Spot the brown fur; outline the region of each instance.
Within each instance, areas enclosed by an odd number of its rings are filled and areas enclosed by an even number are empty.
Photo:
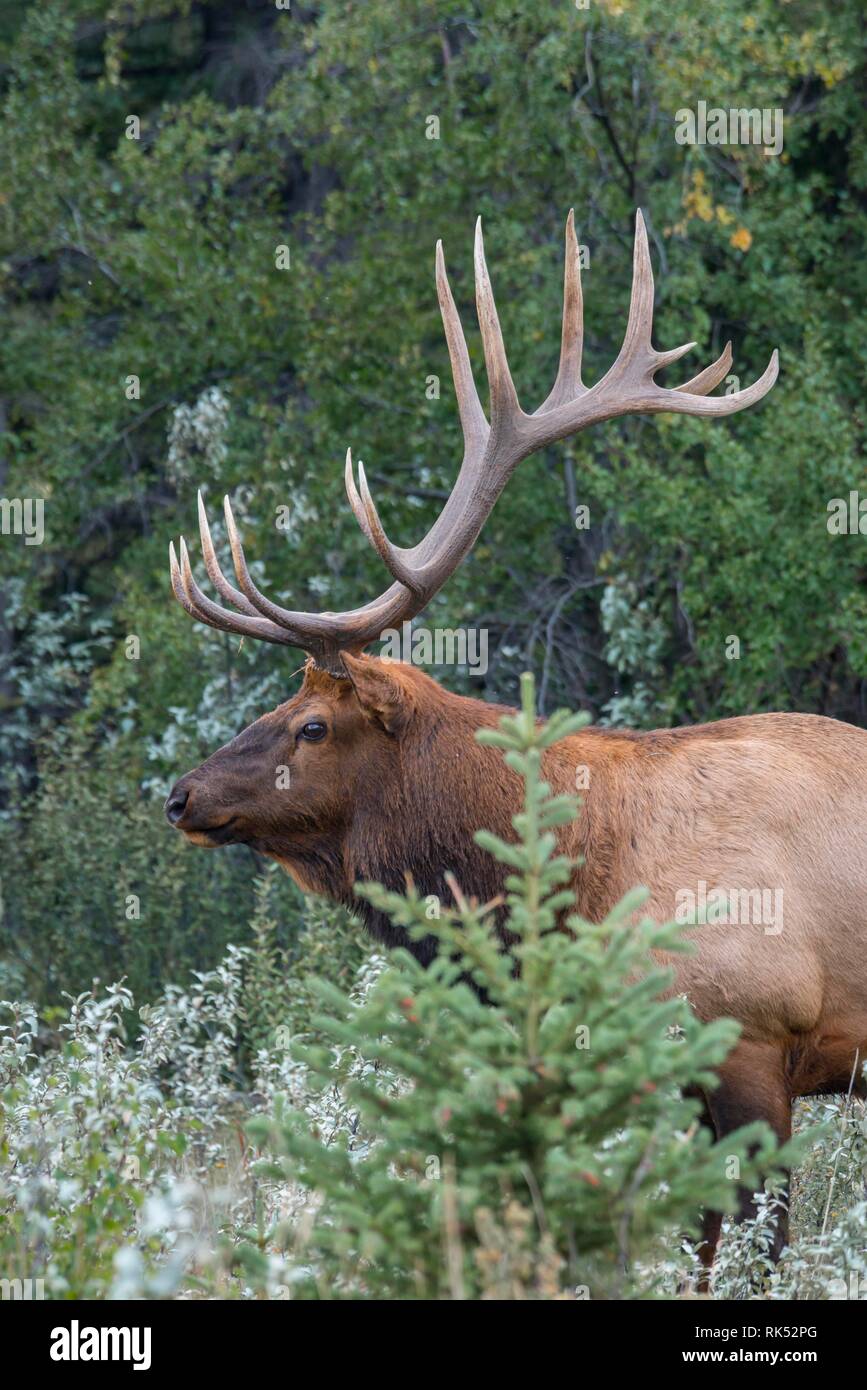
[[[587,729],[548,750],[543,771],[556,792],[573,791],[579,764],[591,770],[580,817],[559,834],[564,852],[585,862],[573,877],[578,910],[598,922],[628,890],[641,883],[649,890],[647,913],[661,921],[674,917],[680,891],[697,887],[782,890],[783,930],[771,935],[760,925],[705,922],[686,929],[698,944],[695,956],[670,958],[675,984],[703,1020],[731,1016],[742,1024],[742,1039],[720,1071],[721,1085],[707,1100],[708,1119],[720,1137],[752,1119],[766,1119],[783,1139],[789,1132],[793,1097],[846,1090],[855,1060],[867,1051],[867,732],[810,714],[767,714],[690,728],[645,733]],[[300,693],[259,720],[179,782],[170,797],[189,796],[177,826],[199,845],[245,842],[282,863],[305,891],[324,894],[359,911],[372,935],[389,944],[408,944],[404,933],[354,896],[355,882],[373,879],[400,890],[409,871],[421,893],[451,900],[444,875],[451,870],[465,892],[489,901],[502,887],[503,870],[473,844],[473,832],[482,827],[509,837],[521,787],[497,751],[477,744],[475,730],[496,725],[504,709],[451,694],[414,667],[347,655],[348,680],[335,679],[308,664]],[[299,741],[300,726],[316,717],[330,729],[322,743]],[[706,1225],[707,1259],[711,1260],[719,1222],[711,1212]],[[423,961],[430,958],[433,942],[411,945]],[[277,768],[290,770],[290,787],[277,788]]]

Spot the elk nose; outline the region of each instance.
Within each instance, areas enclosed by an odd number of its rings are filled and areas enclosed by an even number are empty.
[[[168,820],[173,826],[179,822],[183,815],[188,802],[188,792],[174,789],[170,794],[165,804],[165,813]]]

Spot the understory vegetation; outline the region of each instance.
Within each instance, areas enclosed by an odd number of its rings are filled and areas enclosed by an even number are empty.
[[[401,1094],[402,1077],[379,1058],[366,1062],[354,1047],[334,1048],[335,1081],[325,1087],[286,1052],[289,1037],[320,1038],[307,1019],[291,1014],[304,992],[328,977],[329,953],[318,961],[315,977],[272,978],[272,998],[288,1032],[273,1028],[251,1051],[245,981],[262,963],[255,950],[232,949],[218,968],[167,990],[138,1020],[130,993],[120,986],[78,998],[46,1021],[29,1006],[3,1002],[0,1071],[3,1089],[0,1141],[0,1258],[5,1278],[43,1280],[44,1295],[53,1298],[267,1298],[360,1296],[365,1284],[331,1286],[308,1255],[319,1201],[303,1184],[286,1176],[288,1165],[277,1134],[275,1166],[262,1173],[259,1135],[264,1145],[290,1110],[318,1141],[353,1162],[364,1160],[376,1133],[360,1126],[358,1105],[345,1086],[368,1073],[385,1096]],[[738,1226],[726,1221],[710,1294],[713,1298],[863,1299],[867,1280],[867,1119],[863,1102],[832,1098],[798,1103],[795,1125],[815,1134],[793,1182],[791,1243],[777,1266],[768,1257],[776,1203],[771,1195],[756,1220]],[[466,1297],[466,1284],[448,1285],[453,1260],[471,1256],[477,1296],[500,1298],[581,1298],[613,1292],[668,1297],[695,1291],[699,1263],[677,1225],[666,1228],[620,1284],[596,1284],[589,1261],[570,1284],[572,1271],[541,1231],[531,1192],[523,1185],[477,1213],[467,1236],[449,1238],[448,1213],[410,1234],[442,1259],[441,1282]],[[386,965],[371,951],[347,991],[360,1004]],[[410,1269],[377,1274],[377,1288],[412,1285]],[[460,1170],[445,1168],[446,1182],[460,1183]],[[329,942],[346,938],[341,924]],[[674,1138],[686,1147],[689,1128]]]

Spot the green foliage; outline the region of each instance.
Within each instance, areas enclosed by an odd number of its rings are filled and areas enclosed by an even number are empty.
[[[514,818],[515,844],[479,831],[478,842],[514,871],[507,878],[508,931],[517,938],[513,960],[502,952],[487,908],[468,903],[430,922],[424,901],[367,885],[364,895],[415,936],[434,930],[442,953],[427,971],[402,950],[360,1004],[329,982],[316,988],[327,1013],[314,1020],[325,1044],[294,1051],[326,1087],[343,1080],[362,1127],[375,1136],[364,1157],[296,1113],[255,1121],[252,1131],[270,1144],[275,1157],[266,1174],[300,1180],[321,1202],[294,1256],[311,1267],[293,1286],[299,1296],[404,1298],[485,1297],[513,1284],[529,1297],[572,1296],[579,1285],[596,1297],[635,1291],[635,1262],[672,1223],[693,1226],[700,1203],[732,1207],[736,1170],[747,1183],[777,1158],[766,1126],[750,1126],[716,1145],[698,1121],[699,1104],[683,1097],[687,1088],[713,1086],[713,1073],[739,1032],[730,1019],[702,1026],[680,997],[662,997],[672,974],[654,963],[653,953],[685,950],[678,928],[633,922],[640,896],[630,895],[598,926],[568,915],[568,933],[558,929],[558,917],[572,905],[569,861],[556,854],[555,828],[577,813],[573,797],[552,797],[540,774],[542,750],[584,722],[582,716],[555,715],[544,728],[535,724],[533,680],[524,678],[522,711],[479,737],[500,748],[525,785],[523,808]],[[342,1048],[345,1064],[335,1075],[333,1046]]]
[[[285,905],[283,870],[271,863],[255,883],[255,908],[250,925],[250,944],[244,976],[244,1041],[251,1052],[276,1046],[285,1048],[291,1039],[309,1033],[311,1015],[315,1006],[315,982],[325,980],[349,989],[370,950],[361,929],[345,910],[320,899],[306,899],[301,920],[288,945],[282,915]]]
[[[275,1019],[287,1020],[303,998],[307,971],[315,970],[319,979],[345,980],[347,968],[335,950],[342,942],[337,913],[325,924],[319,914],[304,924],[291,978],[283,977],[283,993],[267,969],[281,949],[268,942],[268,878],[259,885],[251,948],[230,947],[214,970],[195,972],[187,987],[170,983],[134,1016],[132,994],[121,984],[83,993],[38,1015],[32,1004],[0,1000],[0,1270],[3,1278],[41,1281],[45,1298],[164,1298],[180,1293],[218,1297],[277,1296],[282,1262],[250,1254],[251,1233],[275,1201],[284,1213],[294,1201],[291,1190],[263,1189],[252,1173],[240,1126],[249,1113],[290,1096],[296,1105],[315,1104],[298,1069],[289,1064],[283,1039],[256,1035],[257,1022],[273,1007]],[[346,1106],[336,1105],[331,1116],[343,1125],[349,1121]],[[249,1267],[256,1284],[241,1275]]]
[[[85,994],[71,1002],[67,1021],[60,1025],[61,1045],[51,1052],[38,1073],[31,1065],[38,1033],[34,1011],[0,1004],[0,1257],[5,1277],[43,1280],[48,1297],[91,1297],[104,1292],[112,1279],[115,1252],[134,1227],[148,1187],[163,1155],[184,1153],[184,1137],[172,1135],[167,1109],[150,1083],[142,1058],[124,1058],[124,1016],[133,999],[123,987],[115,987],[98,1001]],[[154,1125],[155,1109],[165,1129]]]
[[[192,967],[211,968],[222,958],[230,941],[242,946],[248,939],[254,899],[248,852],[243,849],[209,855],[197,852],[178,835],[167,834],[159,800],[141,794],[138,769],[122,746],[98,749],[83,738],[57,738],[41,764],[38,794],[29,800],[23,820],[0,825],[2,864],[2,913],[0,917],[0,968],[26,996],[40,1003],[56,1002],[64,990],[79,992],[101,982],[124,977],[142,1003],[157,996],[166,979],[184,978]],[[280,919],[279,941],[286,949],[302,921],[302,900],[288,876],[273,879],[271,901]]]
[[[340,461],[348,443],[365,458],[389,534],[409,544],[431,524],[456,473],[460,434],[433,287],[432,242],[441,235],[477,373],[483,361],[472,318],[471,218],[480,211],[515,381],[529,409],[550,389],[559,337],[561,221],[572,204],[586,250],[586,380],[596,381],[619,349],[628,301],[633,208],[640,202],[649,221],[657,287],[656,342],[665,346],[694,336],[708,358],[731,336],[741,385],[781,347],[782,378],[764,405],[717,424],[668,416],[610,422],[518,469],[467,564],[428,609],[431,626],[486,625],[491,663],[484,678],[443,671],[446,682],[502,699],[527,664],[540,670],[540,708],[576,704],[611,722],[674,723],[782,706],[860,719],[867,648],[860,537],[827,534],[827,501],[862,485],[865,354],[865,39],[858,0],[820,9],[726,0],[708,18],[686,0],[664,7],[643,0],[517,7],[505,0],[366,0],[292,7],[47,0],[20,5],[0,23],[0,139],[0,426],[0,493],[45,498],[46,542],[37,548],[0,536],[0,798],[14,820],[34,787],[37,740],[70,717],[117,750],[143,795],[157,801],[178,774],[291,689],[298,659],[194,628],[168,595],[167,538],[194,525],[194,487],[201,483],[211,507],[228,490],[268,590],[293,606],[338,609],[369,597],[384,575],[343,501]],[[678,145],[675,112],[698,103],[785,109],[785,149],[774,159],[751,146]],[[140,832],[136,794],[117,805],[114,838],[128,847]],[[202,904],[194,933],[204,940],[214,899],[191,864],[188,898]],[[112,869],[90,901],[103,921],[115,918],[118,873]],[[97,797],[105,758],[78,769]],[[260,863],[246,867],[245,915]],[[589,529],[574,526],[577,503],[590,507]],[[127,659],[128,636],[139,637],[141,659]],[[276,268],[278,246],[291,251],[289,270]],[[169,947],[164,972],[185,963]]]

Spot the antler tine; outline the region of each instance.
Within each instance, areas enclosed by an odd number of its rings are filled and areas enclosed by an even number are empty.
[[[190,615],[199,620],[200,615],[187,597],[183,584],[173,541],[169,542],[170,573],[172,588],[176,598]]]
[[[463,466],[476,476],[483,462],[491,429],[481,404],[472,371],[465,337],[446,271],[442,242],[438,240],[436,248],[436,286],[464,440]],[[403,557],[417,554],[420,546],[410,551],[395,546],[386,535],[370,492],[362,462],[358,464],[360,490],[356,487],[351,452],[347,450],[344,474],[345,487],[352,510],[366,538],[375,549],[392,575],[422,606],[432,594],[432,586],[441,567],[434,563],[414,569]],[[496,392],[492,383],[492,413],[504,404],[520,413],[506,358],[497,314],[485,261],[480,220],[477,224],[476,257],[476,285],[479,316],[487,362],[491,372],[494,361],[498,364],[492,378],[505,384],[505,390]]]
[[[732,346],[729,340],[718,359],[688,381],[674,388],[678,392],[703,395],[716,387],[726,376],[732,364]]]
[[[392,576],[402,584],[413,594],[420,597],[424,595],[424,588],[415,574],[403,561],[401,557],[405,552],[392,544],[386,536],[367,484],[363,463],[359,460],[358,467],[360,492],[372,535],[373,544]]]
[[[636,212],[633,264],[633,279],[627,327],[621,351],[611,372],[635,367],[645,375],[652,375],[658,370],[676,361],[695,346],[694,341],[665,352],[656,352],[652,347],[652,337],[654,294],[654,282],[645,222],[642,212],[639,208]]]
[[[308,637],[311,631],[324,623],[320,616],[288,610],[274,603],[261,593],[253,581],[249,571],[228,495],[224,499],[224,514],[236,577],[243,593],[256,610],[275,625],[292,633],[296,640]]]
[[[570,209],[567,219],[565,234],[564,282],[560,360],[554,385],[549,395],[534,414],[539,414],[586,393],[588,388],[582,382],[581,373],[583,350],[583,298],[580,265],[580,250],[574,226],[574,209]]]
[[[170,543],[170,569],[173,589],[176,597],[190,615],[212,627],[241,636],[249,636],[276,644],[289,644],[293,639],[279,628],[262,618],[245,616],[232,613],[211,602],[198,586],[193,575],[185,542],[182,536],[179,541],[180,553],[180,566],[177,561],[173,543]]]
[[[353,513],[364,535],[371,545],[376,546],[363,504],[356,488],[354,477],[351,452],[351,448],[347,448],[344,472],[345,489]]]
[[[775,348],[765,370],[759,378],[748,387],[728,395],[709,398],[696,392],[694,384],[688,383],[683,387],[673,390],[665,390],[656,386],[658,401],[647,408],[654,412],[665,411],[718,417],[736,413],[763,398],[776,382],[779,372],[779,353]],[[716,362],[705,371],[714,372],[719,368]],[[694,380],[701,382],[704,373]],[[703,390],[711,389],[702,383]]]
[[[218,562],[213,544],[202,493],[199,489],[198,494],[198,511],[201,546],[206,572],[217,590],[223,598],[234,605],[240,612],[252,617],[258,617],[258,612],[242,593],[229,583],[223,574]]]
[[[351,452],[347,451],[345,478],[346,488],[353,511],[366,537],[379,554],[392,576],[414,595],[422,596],[423,590],[416,575],[407,566],[400,557],[405,553],[388,540],[369,490],[362,460],[358,462],[360,493],[356,490],[352,467]]]
[[[483,450],[491,430],[481,404],[471,368],[465,336],[450,287],[445,265],[442,242],[438,240],[436,250],[436,285],[442,320],[448,349],[460,420],[464,437],[466,452]]]
[[[646,230],[643,216],[639,208],[636,212],[633,259],[633,275],[627,327],[619,357],[616,364],[632,362],[639,353],[650,349],[654,299],[654,282]]]
[[[438,240],[436,250],[436,285],[464,440],[463,486],[456,486],[455,494],[462,495],[470,478],[477,477],[484,460],[491,430],[480,401],[473,376],[465,337],[446,272],[442,243]],[[422,606],[442,582],[442,565],[436,559],[415,569],[404,557],[417,557],[421,546],[409,551],[395,546],[387,537],[370,493],[362,462],[358,463],[359,485],[356,489],[350,449],[347,451],[344,478],[347,495],[354,514],[365,536],[378,553],[391,574]],[[480,324],[491,383],[492,414],[501,419],[504,411],[521,413],[510,374],[486,263],[479,218],[477,222],[475,256],[477,302]]]
[[[522,414],[506,356],[499,320],[485,258],[481,216],[476,223],[474,258],[477,311],[484,351],[490,394],[491,418],[491,431],[498,433],[506,422]]]

